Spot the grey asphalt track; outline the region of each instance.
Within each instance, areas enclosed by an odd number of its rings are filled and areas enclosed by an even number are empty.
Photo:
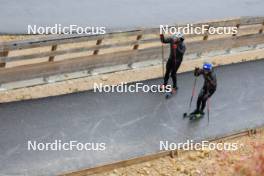
[[[209,126],[206,117],[196,121],[191,121],[182,118],[182,114],[186,111],[190,97],[194,77],[192,72],[179,74],[178,79],[180,88],[177,94],[169,100],[165,100],[164,95],[160,93],[96,93],[89,91],[60,96],[4,104],[0,104],[0,175],[51,175],[68,171],[76,170],[152,153],[159,151],[159,141],[184,142],[188,139],[198,140],[239,131],[250,128],[264,125],[264,118],[263,114],[264,106],[264,60],[257,61],[224,66],[216,68],[216,72],[218,79],[218,88],[211,100],[211,117]],[[63,142],[76,141],[84,143],[89,142],[106,142],[106,151],[27,151],[27,140],[41,142],[54,142],[54,140],[62,140]],[[146,84],[160,84],[161,78],[142,82]],[[196,91],[198,92],[204,79],[200,76]]]
[[[157,27],[161,24],[171,24],[188,22],[196,22],[202,20],[215,19],[244,16],[263,16],[264,14],[263,8],[264,4],[264,0],[204,0],[200,1],[186,0],[104,0],[97,1],[87,0],[80,0],[76,1],[68,0],[12,0],[0,0],[1,4],[0,9],[0,33],[27,33],[27,25],[50,26],[54,26],[54,24],[62,24],[62,26],[67,26],[74,24],[85,27],[88,26],[103,26],[107,27],[107,31],[112,30],[123,30],[141,27]]]

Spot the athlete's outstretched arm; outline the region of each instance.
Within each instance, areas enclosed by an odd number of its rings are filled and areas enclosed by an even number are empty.
[[[160,34],[160,39],[162,43],[171,43],[171,40],[173,39],[169,38],[165,38],[163,34]]]

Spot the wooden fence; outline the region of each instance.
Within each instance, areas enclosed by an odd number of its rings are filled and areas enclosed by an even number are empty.
[[[0,84],[36,78],[43,78],[58,74],[69,73],[84,70],[93,70],[93,69],[125,64],[129,70],[133,63],[157,59],[161,59],[161,44],[159,38],[159,28],[153,28],[151,29],[143,29],[131,31],[110,33],[103,35],[96,35],[92,36],[82,35],[75,35],[67,36],[63,35],[49,36],[42,39],[35,39],[20,41],[5,42],[0,44]],[[245,46],[256,46],[264,43],[264,37],[263,33],[264,25],[264,17],[241,17],[243,18],[230,19],[201,23],[197,23],[193,25],[195,27],[207,24],[211,27],[238,27],[238,34],[234,35],[210,35],[207,33],[199,35],[185,35],[187,50],[186,54],[196,54],[198,58],[201,54],[213,51],[223,50],[228,51],[233,48],[237,48]],[[165,57],[167,57],[169,52],[165,52]],[[168,46],[164,47],[167,51]],[[186,26],[184,24],[179,26]]]

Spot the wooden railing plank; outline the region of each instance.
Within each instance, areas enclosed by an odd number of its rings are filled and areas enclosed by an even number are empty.
[[[149,60],[160,59],[161,57],[160,47],[153,47],[148,49],[138,50],[122,51],[122,52],[107,54],[86,56],[72,59],[54,62],[50,62],[39,64],[22,66],[18,67],[11,68],[7,68],[3,70],[0,69],[0,83],[15,81],[40,77],[50,76],[55,74],[68,73],[76,71],[105,67],[123,64],[127,64],[136,62]],[[230,38],[217,40],[199,41],[186,44],[187,48],[187,54],[197,52],[208,52],[213,51],[218,48],[223,50],[242,46],[253,45],[260,43],[264,43],[264,34],[254,34],[256,35],[242,36],[237,36]]]
[[[78,43],[87,41],[98,40],[103,38],[107,38],[109,39],[117,37],[127,37],[136,35],[141,32],[137,30],[138,31],[130,31],[122,33],[111,33],[103,35],[80,35],[74,36],[76,35],[70,36],[64,36],[58,37],[56,34],[56,37],[51,36],[46,38],[35,40],[13,41],[15,42],[5,42],[1,45],[0,46],[0,53],[1,51],[10,50],[16,50],[34,48],[48,46],[54,45],[58,45],[72,43]]]
[[[206,43],[202,41],[203,40],[187,43],[188,50],[187,48],[187,53],[192,53],[200,51],[209,50],[221,50],[227,48],[225,47],[230,47],[230,42],[234,43],[238,43],[236,47],[242,46],[246,44],[250,45],[254,45],[262,43],[264,43],[264,35],[262,34],[254,34],[250,35],[240,36],[233,38],[235,37],[229,38],[231,37],[211,40],[206,41]],[[17,56],[4,57],[0,57],[0,62],[10,62],[24,60],[28,60],[37,58],[50,57],[67,54],[70,53],[75,53],[91,51],[96,51],[94,50],[113,48],[125,46],[133,46],[141,44],[149,43],[149,40],[145,40],[139,41],[141,40],[137,41],[132,41],[120,43],[104,45],[98,45],[90,47],[83,47],[70,49],[66,50],[62,50],[43,52],[29,55]],[[159,41],[158,37],[157,39],[150,41]],[[151,47],[149,48],[145,48],[150,50],[154,49]],[[243,42],[245,39],[247,43]],[[223,44],[223,43],[228,43],[224,45]],[[157,49],[155,46],[154,48]]]

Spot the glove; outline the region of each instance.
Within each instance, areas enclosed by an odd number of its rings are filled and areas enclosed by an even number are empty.
[[[200,67],[195,67],[194,74],[194,76],[197,76],[195,77],[199,76],[200,69],[198,68]]]

